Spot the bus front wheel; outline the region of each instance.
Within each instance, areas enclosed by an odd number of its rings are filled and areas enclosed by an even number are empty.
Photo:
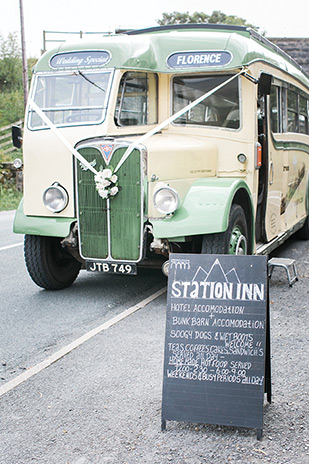
[[[59,290],[70,286],[76,278],[82,265],[70,255],[66,250],[62,248],[60,242],[62,238],[29,235],[25,235],[24,246],[25,263],[29,274],[33,281],[40,287],[50,290]]]
[[[248,228],[245,214],[243,209],[240,205],[234,204],[231,208],[229,218],[229,223],[228,228],[225,232],[221,233],[204,235],[203,238],[201,252],[203,254],[221,254],[244,255],[248,254]]]

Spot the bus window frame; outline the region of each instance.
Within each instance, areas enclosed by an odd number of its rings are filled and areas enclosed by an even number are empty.
[[[282,118],[282,89],[280,85],[276,82],[277,83],[272,83],[271,88],[271,93],[274,88],[276,91],[277,114],[277,131],[274,130],[273,124],[272,111],[273,105],[271,105],[271,94],[270,95],[269,101],[270,121],[270,126],[271,132],[276,134],[281,133],[282,133],[282,127],[283,123]]]
[[[100,125],[104,123],[106,119],[107,111],[109,104],[110,96],[115,74],[115,68],[108,68],[103,70],[101,67],[96,69],[86,70],[85,73],[88,77],[89,74],[110,74],[108,85],[106,89],[106,98],[104,107],[100,106],[102,110],[102,117],[97,121],[82,122],[70,123],[61,123],[59,124],[55,123],[56,127],[64,128],[69,127],[76,127],[89,126]],[[41,72],[36,73],[34,76],[32,85],[30,93],[31,98],[34,100],[37,88],[38,82],[38,78],[42,76],[59,76],[72,75],[72,73],[78,72],[78,69],[69,69],[69,70]],[[27,119],[27,130],[33,131],[48,130],[49,128],[44,124],[37,127],[32,127],[31,122],[32,114],[35,114],[35,111],[29,107],[28,108],[26,113]],[[57,108],[40,108],[45,112],[70,110],[70,108],[65,106]]]
[[[303,90],[295,85],[277,78],[272,81],[272,88],[277,87],[279,91],[280,123],[279,126],[280,132],[274,132],[272,127],[270,124],[271,132],[275,134],[280,134],[289,133],[303,135],[309,135],[309,98]],[[288,104],[288,95],[289,91],[296,93],[297,99],[297,112],[295,112],[297,119],[296,130],[288,130],[288,113],[289,109]],[[307,103],[307,115],[301,114],[300,105],[300,97],[303,97]],[[300,115],[305,116],[306,120],[305,122],[307,131],[303,133],[300,129]],[[272,107],[270,105],[269,109],[271,113]]]
[[[159,118],[159,76],[157,72],[148,71],[144,70],[133,70],[131,71],[125,71],[121,76],[118,83],[117,92],[117,98],[114,110],[114,119],[115,123],[118,128],[123,128],[143,126],[150,126],[158,124]],[[134,124],[121,124],[121,115],[123,111],[123,107],[125,98],[125,94],[127,82],[127,78],[129,74],[141,75],[145,75],[147,80],[146,99],[146,110],[147,122],[140,123]],[[155,96],[152,96],[151,93],[149,76],[151,75],[154,79]],[[154,109],[155,117],[155,121],[148,122],[148,118],[150,113],[149,109],[153,107]],[[118,96],[121,92],[120,98],[118,104]],[[122,89],[121,88],[122,83],[124,83]]]
[[[175,127],[180,128],[180,127],[205,129],[222,130],[234,131],[232,132],[235,133],[241,131],[243,127],[243,106],[242,83],[242,76],[238,76],[237,80],[238,84],[239,111],[239,128],[226,127],[222,125],[219,126],[207,124],[195,124],[177,123],[176,120],[171,124]],[[170,81],[170,114],[173,115],[174,113],[173,107],[174,105],[174,94],[173,90],[174,86],[174,79],[178,77],[182,77],[186,78],[191,77],[208,77],[223,76],[227,79],[235,74],[232,70],[228,72],[224,73],[215,72],[217,73],[207,73],[203,72],[199,73],[190,73],[172,74]]]

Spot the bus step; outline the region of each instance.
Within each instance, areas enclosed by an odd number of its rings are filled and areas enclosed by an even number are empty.
[[[269,278],[271,278],[273,271],[274,267],[280,267],[285,269],[286,271],[290,288],[298,279],[296,267],[294,259],[284,258],[279,258],[273,257],[275,258],[271,258],[268,262],[268,274]]]

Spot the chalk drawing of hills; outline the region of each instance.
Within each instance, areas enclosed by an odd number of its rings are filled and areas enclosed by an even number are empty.
[[[240,283],[240,280],[234,267],[226,273],[223,269],[219,260],[220,259],[216,259],[208,273],[203,267],[199,266],[192,280],[197,281],[209,281],[216,282],[214,281],[233,283]]]
[[[235,269],[236,268],[232,268],[227,274],[226,272],[226,278],[227,278],[229,283],[240,283],[240,280]]]

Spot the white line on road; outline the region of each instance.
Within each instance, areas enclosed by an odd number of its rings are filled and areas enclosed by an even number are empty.
[[[121,321],[135,312],[143,308],[151,302],[166,292],[166,288],[162,288],[145,299],[106,322],[93,329],[45,359],[45,360],[30,368],[26,371],[0,387],[0,397],[51,365],[96,335]]]
[[[17,247],[23,245],[23,242],[19,243],[18,243],[2,247],[0,247],[0,251],[6,250],[12,248]]]

